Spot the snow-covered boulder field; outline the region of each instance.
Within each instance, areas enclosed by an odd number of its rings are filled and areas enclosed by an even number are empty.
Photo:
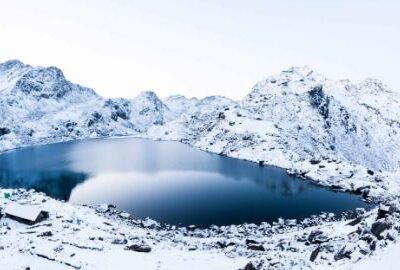
[[[13,60],[0,64],[0,152],[20,147],[79,139],[118,136],[134,136],[162,140],[177,140],[211,152],[284,168],[293,173],[339,190],[355,192],[368,200],[381,202],[385,205],[367,212],[359,209],[352,214],[340,217],[324,214],[301,221],[281,220],[275,224],[249,224],[203,229],[163,226],[151,220],[140,221],[108,208],[102,210],[57,201],[35,192],[0,190],[0,194],[12,194],[8,199],[0,195],[0,207],[4,208],[11,203],[33,204],[51,210],[49,219],[37,226],[22,225],[7,218],[0,219],[0,269],[50,268],[103,269],[131,267],[141,269],[187,269],[188,265],[195,269],[273,269],[347,267],[351,264],[364,269],[380,260],[398,248],[396,244],[400,228],[398,201],[400,190],[400,95],[377,80],[367,79],[359,83],[329,80],[307,67],[291,68],[257,83],[246,97],[238,102],[218,95],[201,99],[172,96],[162,100],[153,92],[144,92],[134,99],[107,99],[96,94],[94,90],[72,83],[65,78],[61,70],[55,67],[35,67]]]

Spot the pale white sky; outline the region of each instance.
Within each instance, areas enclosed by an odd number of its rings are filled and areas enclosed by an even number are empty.
[[[400,89],[399,65],[400,61],[400,0],[350,0],[323,1],[319,0],[243,1],[193,0],[189,1],[169,0],[160,1],[96,0],[91,1],[57,0],[0,0],[0,62],[10,59],[19,59],[32,65],[52,65],[60,67],[71,81],[93,88],[104,97],[133,97],[143,90],[154,90],[162,97],[172,94],[181,94],[201,97],[206,95],[219,94],[235,98],[243,97],[257,81],[291,66],[307,65],[331,78],[349,78],[356,81],[369,77],[381,79],[394,89]]]

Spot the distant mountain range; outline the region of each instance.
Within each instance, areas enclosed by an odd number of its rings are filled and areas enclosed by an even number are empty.
[[[55,67],[33,67],[14,59],[0,64],[0,151],[36,144],[49,143],[78,139],[128,135],[165,140],[178,140],[209,151],[258,162],[283,167],[330,185],[334,183],[346,189],[355,190],[361,186],[379,189],[383,187],[376,178],[378,173],[384,178],[400,170],[400,93],[391,90],[380,81],[368,79],[356,84],[346,80],[337,81],[329,80],[307,67],[293,67],[257,83],[243,100],[235,101],[225,97],[213,96],[202,99],[188,98],[179,95],[160,100],[154,92],[144,92],[133,99],[107,99],[96,94],[94,90],[72,83],[65,78],[61,70]],[[353,178],[359,181],[348,180]]]

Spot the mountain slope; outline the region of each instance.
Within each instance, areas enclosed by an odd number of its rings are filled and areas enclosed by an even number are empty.
[[[338,158],[366,166],[378,170],[397,170],[400,166],[400,154],[397,150],[400,146],[400,94],[391,91],[384,85],[377,81],[369,79],[357,84],[353,84],[347,81],[328,81],[308,68],[298,69],[289,70],[279,75],[258,83],[244,100],[244,106],[253,112],[257,113],[283,127],[282,133],[286,134],[283,142],[303,157],[316,158],[334,155]]]
[[[91,89],[69,82],[58,68],[52,67],[45,68],[28,66],[18,61],[15,60],[0,64],[0,130],[4,130],[0,134],[0,149],[5,150],[17,147],[39,143],[44,143],[75,139],[106,136],[129,135],[145,131],[149,126],[163,124],[166,118],[168,120],[174,116],[153,92],[145,92],[133,100],[121,99],[105,99],[99,96]]]

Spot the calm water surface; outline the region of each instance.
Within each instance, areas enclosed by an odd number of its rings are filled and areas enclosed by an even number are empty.
[[[355,208],[368,206],[357,197],[350,194],[334,192],[288,175],[282,169],[271,167],[260,167],[256,164],[204,152],[177,142],[163,142],[129,138],[103,139],[80,141],[33,147],[7,152],[0,155],[0,186],[8,188],[34,188],[56,198],[80,204],[95,205],[106,202],[116,204],[119,209],[127,211],[140,218],[148,217],[171,224],[195,224],[199,226],[236,224],[247,222],[273,221],[280,217],[287,218],[303,218],[323,211],[336,213]]]

